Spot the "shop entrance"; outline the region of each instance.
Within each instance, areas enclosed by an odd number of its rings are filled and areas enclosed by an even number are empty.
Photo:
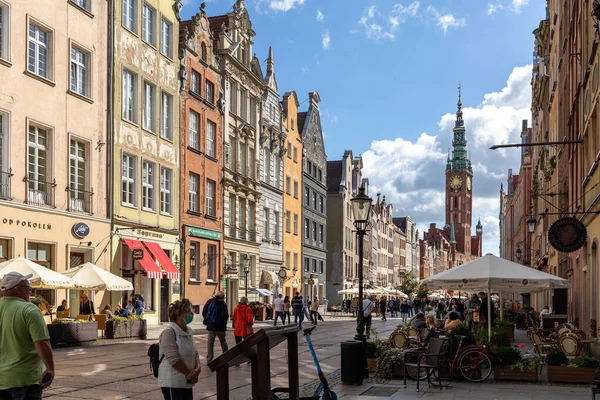
[[[168,311],[170,295],[169,286],[170,288],[170,280],[163,277],[160,281],[160,322],[169,322],[168,317]]]

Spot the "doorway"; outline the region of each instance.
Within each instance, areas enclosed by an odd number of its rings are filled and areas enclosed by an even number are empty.
[[[160,281],[160,313],[159,317],[161,322],[169,322],[168,317],[168,311],[170,295],[170,280],[166,278],[162,278]]]

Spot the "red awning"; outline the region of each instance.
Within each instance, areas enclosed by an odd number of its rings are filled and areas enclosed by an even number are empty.
[[[144,243],[160,263],[165,272],[168,279],[180,280],[180,274],[176,266],[172,262],[168,255],[164,251],[159,244],[149,241],[144,241]]]
[[[130,239],[122,238],[122,241],[130,248],[132,252],[135,250],[141,250],[143,254],[142,258],[138,260],[147,274],[148,278],[156,279],[160,279],[162,276],[162,272],[160,268],[154,261],[150,255],[150,253],[144,246],[141,242],[136,240]]]

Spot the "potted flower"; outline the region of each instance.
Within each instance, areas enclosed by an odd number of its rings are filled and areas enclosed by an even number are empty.
[[[504,320],[496,320],[495,323],[496,328],[497,327],[498,331],[503,331],[509,340],[513,340],[514,338],[514,334],[515,324],[506,319]]]
[[[107,339],[128,338],[138,338],[145,339],[147,332],[146,320],[142,316],[134,315],[129,318],[115,316],[106,322],[106,329],[105,334]]]
[[[391,347],[383,347],[381,350],[377,359],[376,364],[375,376],[380,379],[388,380],[394,378],[400,378],[404,376],[404,360],[405,350]]]
[[[598,360],[587,354],[575,357],[570,361],[562,351],[558,350],[553,350],[547,355],[548,371],[548,382],[580,383],[594,383],[595,375],[597,369],[600,364]]]
[[[375,372],[377,367],[377,360],[380,354],[383,347],[384,347],[382,343],[378,341],[366,341],[366,349],[367,365],[369,372]]]
[[[499,347],[495,350],[494,363],[494,380],[512,380],[538,382],[538,371],[539,361],[536,356],[528,354],[523,356],[519,349],[512,347]]]

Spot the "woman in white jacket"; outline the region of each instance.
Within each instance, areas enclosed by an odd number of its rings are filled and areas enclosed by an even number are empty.
[[[192,306],[189,300],[184,298],[169,305],[168,314],[170,325],[160,334],[159,341],[160,348],[159,357],[164,358],[159,367],[158,384],[162,391],[165,400],[193,400],[192,386],[198,382],[198,376],[201,371],[199,356],[193,337],[193,330],[188,326],[193,320]]]

